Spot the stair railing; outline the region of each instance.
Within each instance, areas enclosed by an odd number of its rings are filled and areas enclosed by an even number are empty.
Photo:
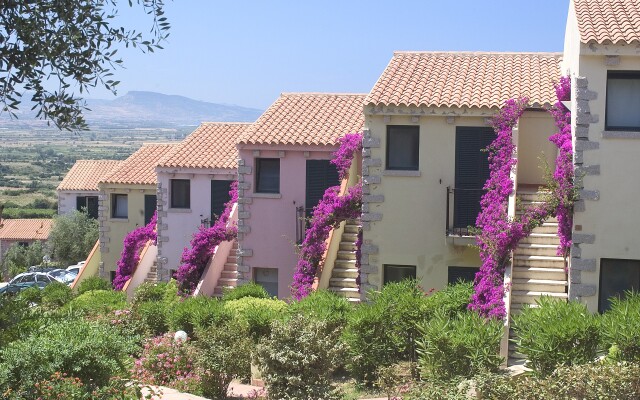
[[[70,287],[75,290],[81,282],[87,278],[98,275],[99,269],[99,265],[101,261],[101,254],[99,250],[99,240],[97,240],[94,246],[86,259],[84,265],[80,269],[78,274],[75,278],[73,282]]]
[[[122,289],[127,295],[128,300],[132,299],[138,286],[144,282],[157,259],[158,249],[152,240],[148,240],[141,251],[138,264],[130,278],[124,285]]]

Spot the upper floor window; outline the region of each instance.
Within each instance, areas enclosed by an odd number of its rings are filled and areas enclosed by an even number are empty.
[[[171,202],[170,205],[171,208],[190,208],[190,180],[186,179],[171,179],[170,182]]]
[[[640,131],[640,71],[631,72],[613,71],[609,71],[607,78],[606,112],[605,125],[607,130],[617,130]]]
[[[389,125],[387,129],[386,156],[386,170],[419,170],[419,126]]]
[[[111,218],[128,218],[128,194],[111,194]]]
[[[280,158],[258,158],[256,161],[256,193],[280,193]]]

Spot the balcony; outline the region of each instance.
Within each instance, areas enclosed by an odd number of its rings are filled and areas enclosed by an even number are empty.
[[[456,245],[466,245],[475,243],[475,236],[473,233],[473,228],[475,224],[477,216],[480,211],[480,202],[482,195],[486,192],[482,189],[456,188],[450,187],[446,187],[446,232],[447,242]]]

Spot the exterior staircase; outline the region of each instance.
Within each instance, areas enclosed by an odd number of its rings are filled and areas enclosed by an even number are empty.
[[[234,240],[232,249],[225,263],[220,277],[214,290],[214,295],[219,297],[223,295],[224,289],[234,288],[238,285],[237,257],[237,253],[238,245],[236,240]]]
[[[154,283],[158,282],[157,269],[157,261],[154,261],[152,266],[151,266],[149,271],[147,275],[144,280],[144,282],[149,282]]]
[[[340,240],[338,254],[332,272],[328,290],[347,298],[350,302],[360,302],[360,293],[356,281],[358,274],[356,267],[356,245],[357,237],[361,224],[359,220],[346,220],[344,231]]]
[[[567,291],[568,279],[563,257],[556,255],[560,240],[557,234],[558,226],[557,219],[552,217],[546,220],[541,226],[534,229],[531,235],[521,240],[513,253],[513,265],[511,279],[511,301],[509,317],[520,312],[526,303],[536,308],[536,300],[543,296],[549,296],[566,301],[568,297]],[[539,202],[541,194],[533,190],[517,190],[521,208]],[[508,366],[524,364],[524,356],[515,351],[513,332],[510,328],[509,337],[509,351]],[[516,213],[521,213],[520,208]]]

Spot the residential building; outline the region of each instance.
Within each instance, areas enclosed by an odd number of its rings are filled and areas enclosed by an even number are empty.
[[[37,241],[44,243],[48,238],[52,227],[53,219],[0,219],[0,265],[2,265],[4,256],[8,249],[13,245],[28,246]],[[2,271],[2,276],[7,276],[7,271]]]
[[[640,67],[640,3],[634,0],[571,0],[565,38],[563,73],[571,76],[572,90],[571,112],[576,182],[580,199],[574,207],[573,246],[571,250],[569,297],[584,302],[592,312],[609,308],[608,298],[629,289],[640,290],[640,247],[637,240],[640,223],[637,201],[640,196],[640,186],[635,179],[640,172]]]
[[[99,275],[112,281],[115,277],[116,263],[120,256],[123,248],[123,241],[127,233],[140,226],[147,224],[151,219],[156,210],[157,200],[156,196],[157,190],[156,167],[162,158],[168,154],[175,144],[145,144],[111,171],[111,173],[100,179],[98,184],[100,192],[98,209],[100,262],[99,267]]]
[[[207,122],[202,124],[181,142],[157,165],[158,227],[158,280],[167,280],[179,266],[183,249],[188,246],[193,235],[201,225],[210,226],[224,210],[224,206],[229,200],[230,184],[237,179],[237,165],[238,153],[235,143],[250,124],[245,123]]]
[[[74,210],[86,210],[91,218],[98,218],[98,199],[99,193],[98,182],[120,164],[121,161],[113,160],[77,160],[65,176],[56,189],[58,200],[58,215],[70,213]]]
[[[467,228],[475,224],[484,185],[489,175],[487,153],[482,151],[495,137],[490,121],[505,101],[512,98],[527,97],[531,107],[522,116],[516,130],[517,152],[517,192],[536,190],[544,181],[539,158],[553,168],[558,149],[546,139],[556,131],[552,117],[543,109],[556,101],[554,85],[559,81],[561,54],[550,53],[434,52],[396,52],[364,102],[365,128],[362,171],[363,181],[363,198],[362,295],[387,283],[409,277],[416,278],[425,289],[440,289],[459,279],[472,280],[481,263],[477,249],[468,245],[475,243],[474,233]],[[548,249],[555,254],[555,246]]]
[[[313,208],[320,201],[327,187],[339,185],[337,170],[329,161],[337,147],[337,139],[348,133],[361,132],[364,124],[363,107],[364,94],[286,93],[281,95],[256,122],[247,128],[238,141],[238,173],[239,189],[238,212],[238,236],[239,248],[237,261],[240,281],[253,280],[263,285],[270,294],[283,298],[290,297],[290,287],[297,261],[296,244],[303,240],[305,228],[305,218],[310,216]]]

